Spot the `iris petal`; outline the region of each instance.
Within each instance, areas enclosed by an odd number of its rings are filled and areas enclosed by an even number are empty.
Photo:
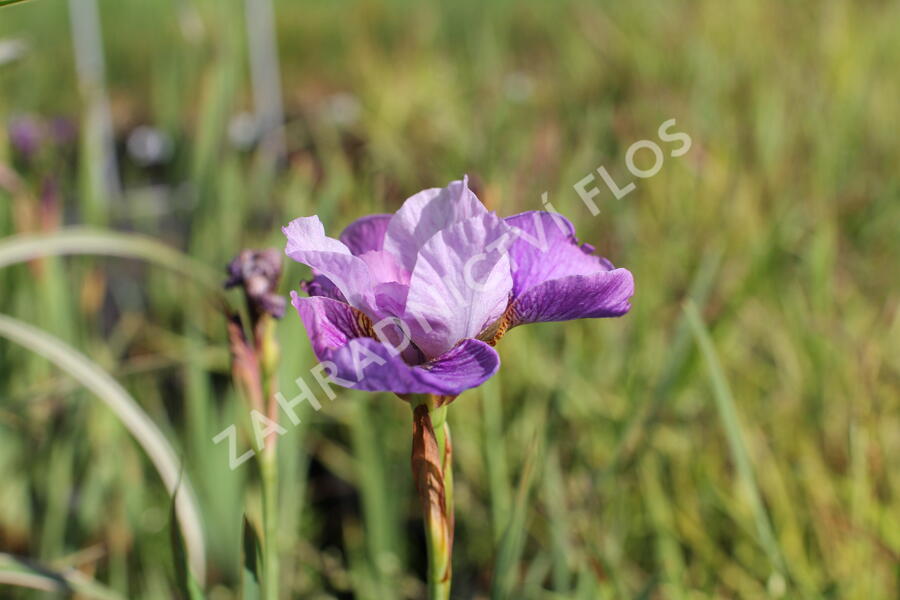
[[[577,242],[573,224],[559,214],[540,211],[532,211],[505,218],[507,224],[517,229],[519,234],[509,251],[512,264],[513,288],[513,301],[510,308],[509,326],[527,323],[616,316],[624,315],[630,308],[629,300],[634,290],[633,277],[629,271],[615,268],[607,259],[593,254],[593,247]]]
[[[330,280],[351,305],[364,309],[370,306],[371,280],[368,267],[363,260],[352,255],[349,249],[340,241],[326,236],[321,222],[317,216],[296,218],[282,229],[287,239],[285,253],[291,258],[309,266],[318,274]]]
[[[509,301],[512,284],[508,256],[502,243],[512,238],[512,233],[502,220],[489,212],[456,223],[442,230],[425,243],[420,250],[410,283],[404,318],[412,330],[412,339],[427,356],[436,356],[446,351],[459,340],[476,337],[484,328],[502,315]]]
[[[625,269],[616,269],[587,275],[572,275],[546,281],[524,292],[512,303],[509,327],[523,324],[540,322],[563,321],[584,318],[616,317],[627,313],[630,308],[629,298],[633,295],[634,286],[632,273]]]
[[[356,220],[346,227],[339,237],[340,241],[350,250],[352,254],[358,256],[366,252],[382,250],[387,227],[393,215],[389,214],[373,214]]]
[[[492,376],[499,367],[499,356],[489,345],[477,340],[467,339],[431,361],[416,366],[408,365],[392,346],[370,337],[371,333],[360,313],[346,304],[323,297],[302,298],[294,292],[292,301],[305,325],[318,360],[327,362],[335,382],[350,388],[374,391],[390,391],[399,394],[423,394],[456,395],[467,389],[478,386]]]
[[[431,188],[418,193],[408,198],[390,220],[384,240],[384,249],[394,254],[408,271],[413,270],[420,248],[437,233],[459,221],[476,216],[487,214],[487,210],[472,191],[468,187],[468,180],[465,176],[462,180],[454,181],[444,188]]]

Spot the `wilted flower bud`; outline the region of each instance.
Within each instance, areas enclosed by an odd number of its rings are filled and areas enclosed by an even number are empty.
[[[244,250],[230,262],[227,268],[229,277],[225,284],[226,289],[237,286],[242,286],[251,309],[257,317],[263,314],[269,314],[276,318],[281,318],[284,313],[286,303],[285,298],[276,293],[281,274],[281,254],[275,247],[263,250]]]

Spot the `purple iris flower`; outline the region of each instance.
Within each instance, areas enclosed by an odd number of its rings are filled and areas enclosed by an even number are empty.
[[[620,316],[628,312],[634,285],[631,273],[592,253],[594,248],[576,241],[573,224],[558,214],[533,210],[503,219],[488,211],[470,189],[466,177],[443,188],[428,189],[409,197],[396,213],[366,216],[350,224],[337,239],[326,236],[319,217],[300,217],[284,227],[287,256],[312,268],[314,277],[302,287],[310,296],[290,295],[310,337],[315,353],[335,383],[361,390],[453,396],[483,383],[498,370],[500,359],[493,346],[509,328],[528,323]]]

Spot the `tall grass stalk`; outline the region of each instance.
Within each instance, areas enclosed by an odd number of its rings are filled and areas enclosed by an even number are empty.
[[[87,217],[91,222],[101,224],[107,221],[107,215],[113,201],[120,197],[120,184],[111,112],[105,84],[105,62],[102,44],[103,39],[97,0],[69,0],[69,12],[76,71],[83,103],[83,147],[85,151],[80,166],[84,175],[82,190],[88,211]]]
[[[756,479],[732,394],[708,330],[695,304],[688,300],[683,307],[689,324],[706,362],[708,375],[719,415],[725,432],[728,445],[737,470],[739,481],[749,500],[759,542],[769,559],[775,577],[783,577],[787,575],[786,566],[762,499]]]

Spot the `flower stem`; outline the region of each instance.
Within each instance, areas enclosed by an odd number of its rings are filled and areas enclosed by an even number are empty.
[[[428,587],[430,600],[448,600],[450,596],[452,566],[453,524],[452,447],[449,426],[446,421],[446,406],[437,406],[433,399],[414,405],[413,451],[412,460],[413,475],[422,506],[428,557]]]
[[[275,439],[270,438],[259,458],[263,506],[263,521],[264,535],[263,546],[264,590],[266,600],[278,600],[279,594],[279,552],[277,540],[278,530],[278,478],[277,459]]]
[[[279,600],[279,551],[278,538],[279,524],[277,435],[272,435],[264,441],[265,445],[259,456],[259,464],[262,490],[264,539],[263,544],[264,596],[265,600]],[[256,334],[263,392],[263,397],[268,399],[267,411],[270,420],[278,422],[278,411],[275,396],[277,389],[277,373],[280,351],[276,336],[275,321],[268,315],[263,315],[257,325]]]

